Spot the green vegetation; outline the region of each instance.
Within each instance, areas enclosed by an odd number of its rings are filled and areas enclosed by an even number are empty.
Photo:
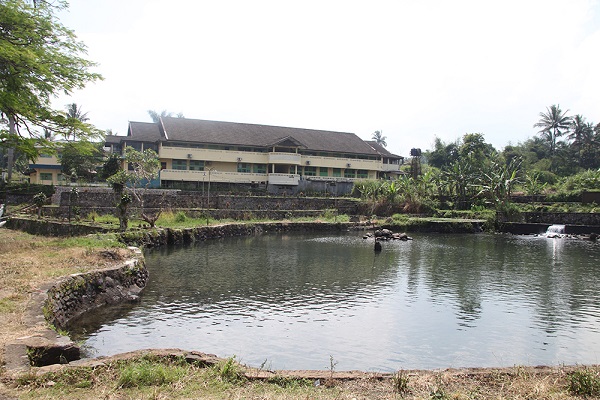
[[[44,242],[39,245],[42,246],[51,246],[61,248],[68,248],[75,247],[84,248],[89,250],[93,249],[122,248],[126,247],[123,243],[119,242],[115,234],[96,234],[94,235],[89,235],[77,237],[70,237],[50,242]]]
[[[600,374],[596,371],[586,368],[572,372],[569,377],[569,383],[568,387],[570,392],[576,395],[590,397],[600,397]]]
[[[2,117],[0,125],[0,151],[7,156],[7,181],[11,182],[13,165],[18,158],[34,159],[42,152],[53,152],[54,144],[50,139],[54,134],[66,137],[88,138],[99,135],[99,131],[89,124],[75,118],[71,118],[64,112],[53,108],[51,100],[58,94],[70,94],[103,77],[90,71],[96,64],[82,57],[86,52],[86,46],[78,41],[74,33],[59,22],[57,14],[68,6],[65,2],[30,1],[16,0],[8,0],[0,3],[0,19],[2,25],[0,41],[0,113]]]
[[[423,175],[411,173],[395,181],[365,180],[355,182],[353,195],[368,203],[370,214],[391,215],[399,212],[438,215],[443,209],[458,210],[486,210],[516,212],[522,206],[512,204],[512,197],[515,193],[541,197],[550,202],[581,202],[581,196],[584,191],[600,190],[600,124],[595,125],[580,115],[570,116],[557,105],[553,105],[540,114],[540,120],[533,126],[541,129],[538,136],[516,145],[508,145],[501,152],[489,144],[481,133],[469,133],[454,142],[446,143],[437,137],[432,149],[423,154]]]
[[[136,388],[148,386],[158,386],[172,384],[185,378],[190,369],[190,365],[181,365],[181,363],[171,364],[163,364],[151,359],[144,358],[134,363],[124,363],[119,366],[117,385],[118,388]]]
[[[401,395],[408,394],[410,392],[409,385],[410,380],[408,375],[405,371],[401,370],[402,371],[398,371],[393,375],[392,380],[393,387],[395,392]]]
[[[325,399],[356,398],[403,398],[409,399],[536,398],[568,399],[579,398],[596,398],[599,394],[598,369],[584,367],[571,369],[554,368],[543,371],[525,367],[516,367],[511,369],[452,372],[400,371],[390,377],[378,380],[365,377],[344,381],[327,378],[327,384],[319,384],[310,380],[282,375],[277,375],[263,379],[248,379],[243,372],[244,368],[230,358],[212,366],[206,367],[199,363],[188,363],[182,357],[141,355],[131,359],[108,361],[103,365],[94,367],[69,367],[45,374],[25,373],[8,385],[16,385],[9,393],[20,398],[53,398],[68,399],[91,398],[243,398],[280,399],[314,398]],[[248,370],[248,377],[254,373]]]

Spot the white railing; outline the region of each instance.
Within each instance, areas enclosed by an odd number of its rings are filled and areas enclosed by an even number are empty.
[[[294,174],[286,174],[272,173],[268,175],[268,183],[276,185],[298,185],[300,179],[300,175]]]
[[[229,172],[226,172],[214,170],[208,171],[175,170],[173,169],[163,169],[160,173],[160,177],[161,181],[169,180],[174,181],[197,182],[216,182],[237,183],[266,182],[268,174]]]
[[[295,153],[291,153],[271,152],[269,155],[269,163],[274,164],[289,164],[300,165],[302,158],[300,154]]]
[[[400,171],[400,165],[398,164],[382,164],[382,170],[383,172],[387,172]]]

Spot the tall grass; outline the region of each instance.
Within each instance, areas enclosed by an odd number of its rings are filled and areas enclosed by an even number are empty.
[[[124,365],[120,368],[117,386],[120,388],[128,388],[150,386],[157,386],[174,383],[183,379],[188,372],[190,366],[174,365],[167,365],[146,359],[140,361]]]

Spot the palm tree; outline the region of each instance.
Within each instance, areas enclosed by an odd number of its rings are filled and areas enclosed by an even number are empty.
[[[556,145],[557,139],[565,133],[571,126],[571,118],[565,114],[569,111],[562,112],[559,105],[553,105],[547,108],[547,112],[540,113],[540,121],[533,125],[536,127],[542,128],[539,132],[544,139],[548,142],[551,156],[553,156],[556,150]]]
[[[84,123],[88,121],[87,112],[85,113],[82,112],[81,106],[79,106],[75,103],[67,104],[67,114],[66,112],[67,119],[74,123],[70,129],[68,134],[66,138],[68,139],[71,135],[75,140],[76,127],[73,125],[77,125],[77,122]]]
[[[162,117],[171,117],[173,116],[173,112],[167,112],[167,110],[162,110],[159,114],[157,111],[153,110],[149,110],[147,111],[151,118],[154,123],[158,123]],[[183,114],[184,113],[179,112],[176,116],[178,118],[185,118]]]
[[[584,146],[589,140],[593,135],[593,124],[587,123],[582,115],[578,114],[572,118],[570,125],[569,134],[567,138],[572,141],[572,145],[577,149],[579,163],[581,164],[581,160],[582,150]]]
[[[386,136],[383,136],[382,131],[381,131],[378,130],[373,133],[372,138],[373,139],[377,142],[377,144],[381,145],[385,147],[387,146],[386,140]]]

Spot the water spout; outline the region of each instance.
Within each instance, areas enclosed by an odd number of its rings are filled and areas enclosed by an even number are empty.
[[[551,238],[559,238],[564,237],[565,233],[565,225],[559,225],[555,224],[548,227],[546,233],[546,237]]]

